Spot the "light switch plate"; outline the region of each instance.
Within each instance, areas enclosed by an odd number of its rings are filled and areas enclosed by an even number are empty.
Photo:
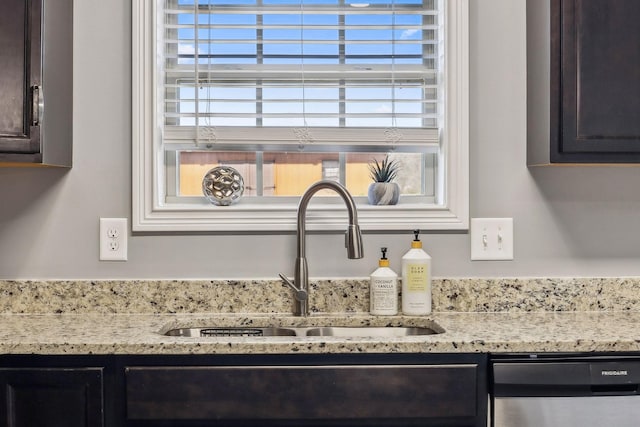
[[[471,218],[471,260],[514,260],[513,247],[513,218]]]

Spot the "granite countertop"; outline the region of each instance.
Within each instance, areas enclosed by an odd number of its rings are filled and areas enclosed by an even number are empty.
[[[202,354],[225,353],[374,353],[425,352],[440,353],[463,352],[628,352],[640,350],[640,304],[636,299],[640,294],[640,281],[629,279],[545,280],[481,280],[452,281],[443,279],[434,283],[434,312],[427,317],[366,315],[366,282],[348,282],[314,283],[316,293],[311,316],[305,318],[295,317],[276,301],[289,299],[288,291],[280,282],[193,282],[146,283],[106,282],[0,282],[0,354]],[[248,326],[334,326],[385,325],[425,326],[445,330],[441,334],[395,338],[281,337],[254,337],[196,338],[163,336],[164,331],[179,327]],[[268,308],[261,302],[261,291],[268,295]],[[321,296],[319,288],[332,289]],[[169,298],[167,289],[178,289]],[[327,307],[337,308],[339,312],[328,312]]]
[[[575,352],[640,351],[640,312],[571,312],[543,313],[438,313],[423,317],[372,317],[364,315],[342,316],[314,316],[302,319],[294,317],[253,315],[215,315],[185,314],[181,315],[149,314],[5,314],[0,316],[0,354],[202,354],[225,353],[366,353],[433,352],[443,353],[458,352]],[[381,325],[404,325],[433,327],[433,321],[446,331],[441,334],[395,338],[281,337],[249,337],[199,338],[163,336],[162,332],[176,327],[249,325],[253,326],[282,325],[339,325],[346,326],[366,324]]]

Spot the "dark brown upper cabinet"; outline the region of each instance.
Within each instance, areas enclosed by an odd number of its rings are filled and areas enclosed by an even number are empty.
[[[559,163],[640,163],[640,24],[640,0],[527,0],[528,165],[539,165]]]
[[[4,0],[0,6],[0,102],[0,166],[71,166],[72,124],[72,105],[73,31],[72,26],[73,0]]]

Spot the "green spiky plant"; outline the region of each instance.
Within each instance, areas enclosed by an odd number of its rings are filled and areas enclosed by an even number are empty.
[[[374,182],[389,183],[395,179],[400,168],[400,164],[396,161],[391,159],[390,160],[388,156],[379,163],[375,158],[368,166],[370,171],[370,175]]]

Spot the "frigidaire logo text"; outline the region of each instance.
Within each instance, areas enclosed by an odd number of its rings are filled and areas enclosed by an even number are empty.
[[[628,376],[628,371],[626,370],[604,370],[600,372],[602,376]]]

